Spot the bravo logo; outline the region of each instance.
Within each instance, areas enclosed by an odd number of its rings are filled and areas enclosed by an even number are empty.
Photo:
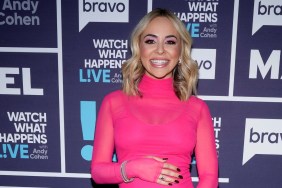
[[[246,119],[245,130],[244,147],[243,156],[243,160],[242,165],[243,165],[250,160],[253,156],[257,154],[266,155],[282,155],[282,119],[256,119],[248,118]]]
[[[79,32],[90,22],[128,22],[129,18],[129,0],[79,0]]]
[[[255,0],[254,5],[253,20],[252,35],[254,35],[263,25],[276,26],[281,26],[282,24],[282,1],[280,0]]]
[[[196,61],[198,65],[199,71],[199,79],[215,79],[215,75],[216,57],[216,49],[192,49],[191,54],[192,59]]]

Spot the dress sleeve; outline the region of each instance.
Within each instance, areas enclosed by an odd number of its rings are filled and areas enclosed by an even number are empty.
[[[195,149],[195,151],[197,166],[199,177],[199,182],[197,188],[217,188],[218,184],[218,165],[217,154],[215,144],[215,139],[213,126],[211,116],[208,108],[206,104],[207,103],[203,103],[200,114],[197,131],[197,141]]]
[[[112,116],[110,99],[109,97],[105,97],[102,103],[99,111],[97,120],[95,133],[93,150],[91,166],[91,176],[95,183],[102,184],[115,184],[123,182],[120,172],[120,164],[118,163],[112,162],[112,158],[114,149],[114,138],[113,123]]]

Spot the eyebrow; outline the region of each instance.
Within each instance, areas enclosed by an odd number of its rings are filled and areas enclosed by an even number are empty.
[[[152,34],[148,34],[143,37],[144,38],[149,36],[152,37],[156,38],[159,36]],[[170,38],[172,37],[176,39],[178,38],[174,35],[169,35],[164,38]]]

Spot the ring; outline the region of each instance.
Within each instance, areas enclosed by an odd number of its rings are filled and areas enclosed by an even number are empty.
[[[164,181],[166,179],[162,176],[161,175],[160,180]]]

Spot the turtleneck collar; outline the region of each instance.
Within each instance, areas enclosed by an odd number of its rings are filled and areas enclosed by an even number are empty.
[[[173,84],[173,78],[157,79],[147,76],[149,75],[144,74],[139,84],[139,89],[142,95],[146,95],[147,94],[152,95],[171,96],[176,96],[174,91]]]

